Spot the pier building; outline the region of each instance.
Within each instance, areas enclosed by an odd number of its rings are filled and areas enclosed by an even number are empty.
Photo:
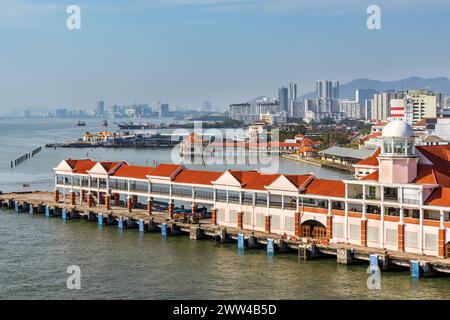
[[[337,180],[321,179],[312,174],[295,175],[289,174],[264,174],[257,171],[243,171],[229,170],[222,172],[194,170],[175,164],[162,164],[156,167],[135,166],[124,162],[99,162],[86,159],[78,160],[70,159],[61,161],[55,168],[55,201],[67,201],[71,204],[82,203],[90,207],[101,206],[109,208],[111,204],[127,207],[130,212],[137,207],[147,207],[147,215],[152,215],[155,203],[165,203],[171,220],[178,204],[186,203],[195,214],[198,206],[205,206],[211,213],[211,224],[270,234],[278,234],[292,239],[309,238],[326,243],[339,243],[393,251],[442,257],[450,257],[450,146],[415,146],[413,131],[409,125],[400,121],[394,121],[383,127],[381,148],[371,156],[355,164],[355,180]]]

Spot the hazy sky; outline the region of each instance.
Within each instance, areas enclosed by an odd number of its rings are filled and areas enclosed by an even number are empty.
[[[51,0],[0,0],[0,113],[26,106],[92,108],[99,99],[104,99],[107,105],[138,102],[153,105],[166,98],[174,106],[200,106],[203,100],[209,100],[216,106],[226,106],[230,103],[244,101],[259,95],[276,96],[277,88],[292,81],[298,82],[302,94],[313,89],[315,79],[334,79],[345,82],[362,77],[384,80],[394,80],[412,75],[425,76],[450,76],[450,1],[446,0],[307,0],[96,0],[73,1]],[[70,31],[66,29],[66,7],[74,3],[81,7],[82,30]],[[367,8],[371,3],[381,6],[382,30],[368,30],[366,26]]]

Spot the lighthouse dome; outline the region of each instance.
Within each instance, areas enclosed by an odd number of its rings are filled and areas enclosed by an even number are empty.
[[[398,120],[394,120],[389,123],[383,128],[382,133],[382,137],[404,138],[409,138],[414,137],[414,133],[412,128],[410,125],[403,121]]]

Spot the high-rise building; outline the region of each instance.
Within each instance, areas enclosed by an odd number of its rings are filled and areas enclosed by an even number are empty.
[[[317,81],[316,82],[316,92],[317,98],[339,99],[340,93],[340,88],[339,81],[319,80]]]
[[[290,117],[294,117],[294,108],[295,108],[294,104],[298,97],[298,88],[296,83],[290,83],[289,88],[289,115]]]
[[[167,103],[159,103],[158,109],[159,113],[159,117],[162,118],[168,117],[169,113],[169,104]]]
[[[208,112],[209,111],[213,111],[211,110],[212,108],[212,104],[208,101],[204,101],[202,104],[202,111]]]
[[[339,99],[340,97],[340,86],[339,81],[332,81],[332,94],[331,98],[334,99]]]
[[[101,116],[104,115],[105,111],[104,105],[104,101],[102,100],[100,101],[98,101],[96,111],[97,116]]]
[[[355,92],[355,100],[359,102],[360,107],[360,111],[361,117],[362,117],[367,120],[371,118],[371,114],[372,113],[367,110],[367,106],[371,107],[371,101],[367,102],[367,100],[372,100],[374,95],[378,92],[377,91],[373,89],[357,89]]]
[[[391,105],[390,104],[392,99],[402,99],[406,96],[405,92],[399,91],[401,92],[396,92],[392,90],[386,92],[374,94],[373,102],[372,107],[372,115],[371,119],[380,121],[383,120],[387,120],[390,115],[391,110],[390,109]]]
[[[288,88],[284,87],[281,87],[278,91],[278,98],[280,107],[282,111],[288,112],[289,110],[289,93]]]
[[[407,108],[411,116],[408,122],[411,124],[415,124],[424,118],[435,118],[441,115],[441,112],[444,108],[444,97],[442,93],[436,93],[431,91],[421,90],[408,90],[406,94],[407,102]]]

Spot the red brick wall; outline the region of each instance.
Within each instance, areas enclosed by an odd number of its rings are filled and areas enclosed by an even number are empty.
[[[367,246],[367,220],[361,220],[361,245],[363,246]]]
[[[446,252],[445,254],[446,235],[446,230],[440,228],[438,232],[438,256],[441,257],[445,257]]]
[[[110,205],[110,196],[106,194],[105,196],[104,203],[106,209],[109,210],[111,208]]]
[[[59,190],[56,189],[54,192],[54,202],[57,202],[55,203],[59,202]]]
[[[295,232],[295,236],[300,237],[301,235],[300,217],[301,213],[300,212],[296,212],[294,218]]]
[[[271,216],[265,216],[265,232],[270,233],[271,231]]]
[[[403,224],[398,224],[398,251],[404,252],[404,230],[405,228]]]
[[[128,212],[132,212],[132,200],[131,198],[127,198],[127,204]]]
[[[153,201],[151,200],[150,199],[147,203],[147,213],[148,215],[152,215],[153,205]]]
[[[217,209],[212,209],[212,224],[215,225],[217,224]]]
[[[238,212],[237,215],[237,228],[242,229],[243,229],[243,214],[242,212]]]
[[[326,234],[327,239],[331,239],[332,237],[332,228],[333,216],[327,216]]]

